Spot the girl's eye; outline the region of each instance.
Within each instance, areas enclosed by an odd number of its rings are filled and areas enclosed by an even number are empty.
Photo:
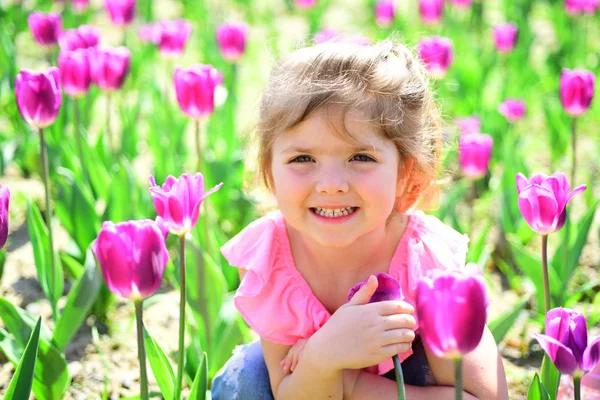
[[[291,160],[290,163],[304,163],[311,162],[313,161],[312,157],[304,155],[301,155]]]
[[[357,154],[353,156],[352,156],[351,160],[362,162],[375,162],[375,159],[374,159],[370,156],[363,154]]]

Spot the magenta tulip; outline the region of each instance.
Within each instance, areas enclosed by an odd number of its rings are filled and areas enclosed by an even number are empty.
[[[459,160],[464,175],[469,178],[473,179],[477,179],[482,177],[486,174],[491,156],[493,144],[493,140],[490,135],[479,133],[470,133],[472,134],[461,135],[459,141]]]
[[[444,0],[419,0],[419,10],[421,18],[423,23],[428,24],[434,24],[440,21],[441,17],[442,19],[444,4]]]
[[[154,43],[155,41],[154,37],[155,35],[154,30],[155,32],[155,24],[143,24],[138,30],[138,36],[141,41],[147,43]]]
[[[36,73],[32,71],[24,69],[20,71],[15,80],[15,92],[18,108],[22,116],[27,123],[38,128],[44,128],[50,125],[55,121],[62,103],[61,85],[59,68],[51,67],[45,72]]]
[[[379,26],[383,27],[387,27],[393,22],[395,14],[395,9],[394,0],[379,0],[375,5],[375,16],[376,22]]]
[[[595,13],[598,8],[600,4],[600,0],[565,0],[565,6],[568,14],[573,15],[585,13],[587,14],[591,14]]]
[[[493,28],[493,32],[494,42],[497,50],[502,53],[507,53],[512,51],[515,46],[516,42],[518,38],[518,26],[513,23],[507,23],[503,24],[499,24]]]
[[[315,5],[317,0],[294,0],[294,2],[297,8],[302,9],[307,9],[311,8]]]
[[[419,56],[428,72],[431,77],[440,78],[444,77],[453,61],[454,57],[453,45],[451,40],[444,37],[434,36],[421,39],[418,48]]]
[[[588,110],[594,96],[595,75],[591,72],[586,70],[575,70],[563,69],[561,74],[560,89],[560,95],[562,106],[568,114],[574,117],[578,117]]]
[[[378,282],[378,286],[376,290],[369,300],[370,303],[392,300],[402,300],[405,298],[402,294],[399,282],[388,274],[384,273],[375,274]],[[366,279],[349,290],[347,301],[349,302],[352,298],[367,282],[369,278]]]
[[[174,75],[174,81],[176,92],[176,96],[180,107],[185,114],[194,119],[202,119],[210,115],[214,110],[215,101],[214,100],[215,90],[222,82],[222,76],[213,66],[197,64],[192,66],[186,70],[181,68],[176,68]]]
[[[474,116],[468,116],[470,117],[460,118],[456,119],[455,122],[458,128],[461,135],[464,135],[472,133],[480,133],[481,127],[481,122],[479,118]]]
[[[198,220],[200,207],[204,199],[221,188],[223,183],[217,185],[207,192],[204,191],[204,179],[202,174],[198,173],[192,176],[188,173],[184,173],[178,178],[169,175],[162,187],[158,186],[155,181],[154,177],[150,177],[150,191],[154,205],[158,215],[163,218],[164,222],[168,227],[170,232],[179,236],[183,236],[194,228]]]
[[[473,0],[450,0],[449,2],[455,6],[459,8],[467,8],[470,6],[471,6]]]
[[[130,52],[128,48],[124,47],[116,48],[99,48],[90,53],[90,58],[91,76],[92,82],[105,91],[114,91],[121,88],[129,72],[130,66]]]
[[[459,358],[475,349],[480,342],[484,331],[486,319],[486,310],[488,303],[484,281],[476,264],[470,263],[462,271],[448,271],[438,270],[431,275],[421,279],[417,285],[416,300],[416,310],[421,338],[425,346],[438,357],[451,358]]]
[[[168,259],[168,253],[163,235],[154,221],[149,220],[120,222],[116,224],[109,221],[104,222],[96,240],[91,246],[97,259],[108,288],[116,295],[133,300],[141,300],[154,294],[161,285]]]
[[[67,30],[61,33],[58,40],[59,46],[62,50],[72,50],[97,47],[100,39],[100,31],[95,27],[88,25],[82,25],[78,27],[79,28]]]
[[[587,324],[582,314],[570,309],[560,307],[549,310],[546,316],[546,334],[534,334],[534,336],[560,372],[578,377],[593,369],[596,364],[600,361],[600,336],[593,341],[588,342]]]
[[[104,3],[106,9],[109,14],[112,23],[118,26],[122,26],[129,25],[132,21],[134,17],[136,2],[135,0],[105,0]]]
[[[216,38],[222,58],[230,62],[235,62],[243,55],[245,51],[248,32],[248,25],[242,22],[234,22],[219,25],[216,30]]]
[[[522,100],[516,99],[508,99],[499,105],[498,111],[506,118],[508,122],[516,122],[524,117],[526,110],[525,104]]]
[[[7,239],[8,235],[9,223],[9,210],[10,196],[10,192],[9,188],[1,184],[0,185],[0,250],[5,246]]]
[[[179,19],[178,20],[168,21],[163,21],[154,25],[154,41],[159,47],[161,55],[167,58],[177,58],[183,53],[185,46],[192,32],[192,26],[189,22]]]
[[[28,17],[28,25],[36,42],[41,45],[48,47],[57,44],[62,27],[62,21],[60,15],[53,13],[49,13],[45,14],[41,12],[33,12]]]
[[[566,207],[572,197],[586,189],[586,185],[582,185],[570,192],[570,185],[565,174],[561,172],[557,172],[549,177],[543,174],[534,174],[529,180],[521,173],[517,174],[516,179],[518,194],[518,206],[524,218],[531,228],[538,234],[545,235],[558,231],[563,227],[566,220]]]
[[[75,98],[79,97],[88,92],[91,82],[89,55],[88,49],[79,49],[73,51],[65,50],[61,50],[58,56],[58,62],[63,90],[69,96]]]

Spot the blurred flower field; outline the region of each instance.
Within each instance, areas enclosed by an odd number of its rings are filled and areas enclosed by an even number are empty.
[[[270,69],[279,58],[299,47],[322,42],[350,42],[366,46],[390,37],[411,47],[426,67],[442,114],[445,144],[439,181],[442,195],[432,214],[471,238],[467,259],[483,271],[488,296],[487,323],[501,349],[512,398],[572,398],[571,377],[592,370],[593,364],[578,357],[576,370],[565,367],[571,361],[552,356],[546,314],[589,334],[589,349],[600,332],[600,216],[596,212],[600,199],[600,109],[595,78],[600,70],[600,3],[596,0],[81,0],[0,0],[0,355],[0,396],[27,399],[29,386],[36,399],[145,399],[145,390],[154,398],[206,398],[213,377],[230,357],[235,346],[257,338],[233,307],[232,297],[239,284],[238,270],[228,265],[218,249],[269,206],[269,199],[253,186],[255,166],[248,139],[257,120],[258,103]],[[582,378],[583,398],[600,398],[600,366]],[[549,311],[561,306],[575,311]],[[140,369],[140,360],[148,360],[147,367]],[[136,260],[137,251],[149,258]]]

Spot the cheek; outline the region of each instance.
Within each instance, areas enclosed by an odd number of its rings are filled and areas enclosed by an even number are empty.
[[[305,192],[310,185],[311,179],[309,174],[299,171],[295,171],[291,169],[277,168],[273,170],[273,175],[275,194],[278,198],[292,198],[300,195],[301,193]]]
[[[386,204],[393,204],[396,199],[397,175],[392,172],[387,173],[380,171],[379,172],[365,173],[356,175],[354,180],[356,189],[361,192],[362,197],[370,199],[374,201]]]

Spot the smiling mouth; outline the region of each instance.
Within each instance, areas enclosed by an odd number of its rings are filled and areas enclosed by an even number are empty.
[[[311,207],[310,209],[313,213],[323,217],[331,218],[335,218],[350,215],[356,212],[360,207],[348,207],[333,209],[328,209],[316,207]]]

